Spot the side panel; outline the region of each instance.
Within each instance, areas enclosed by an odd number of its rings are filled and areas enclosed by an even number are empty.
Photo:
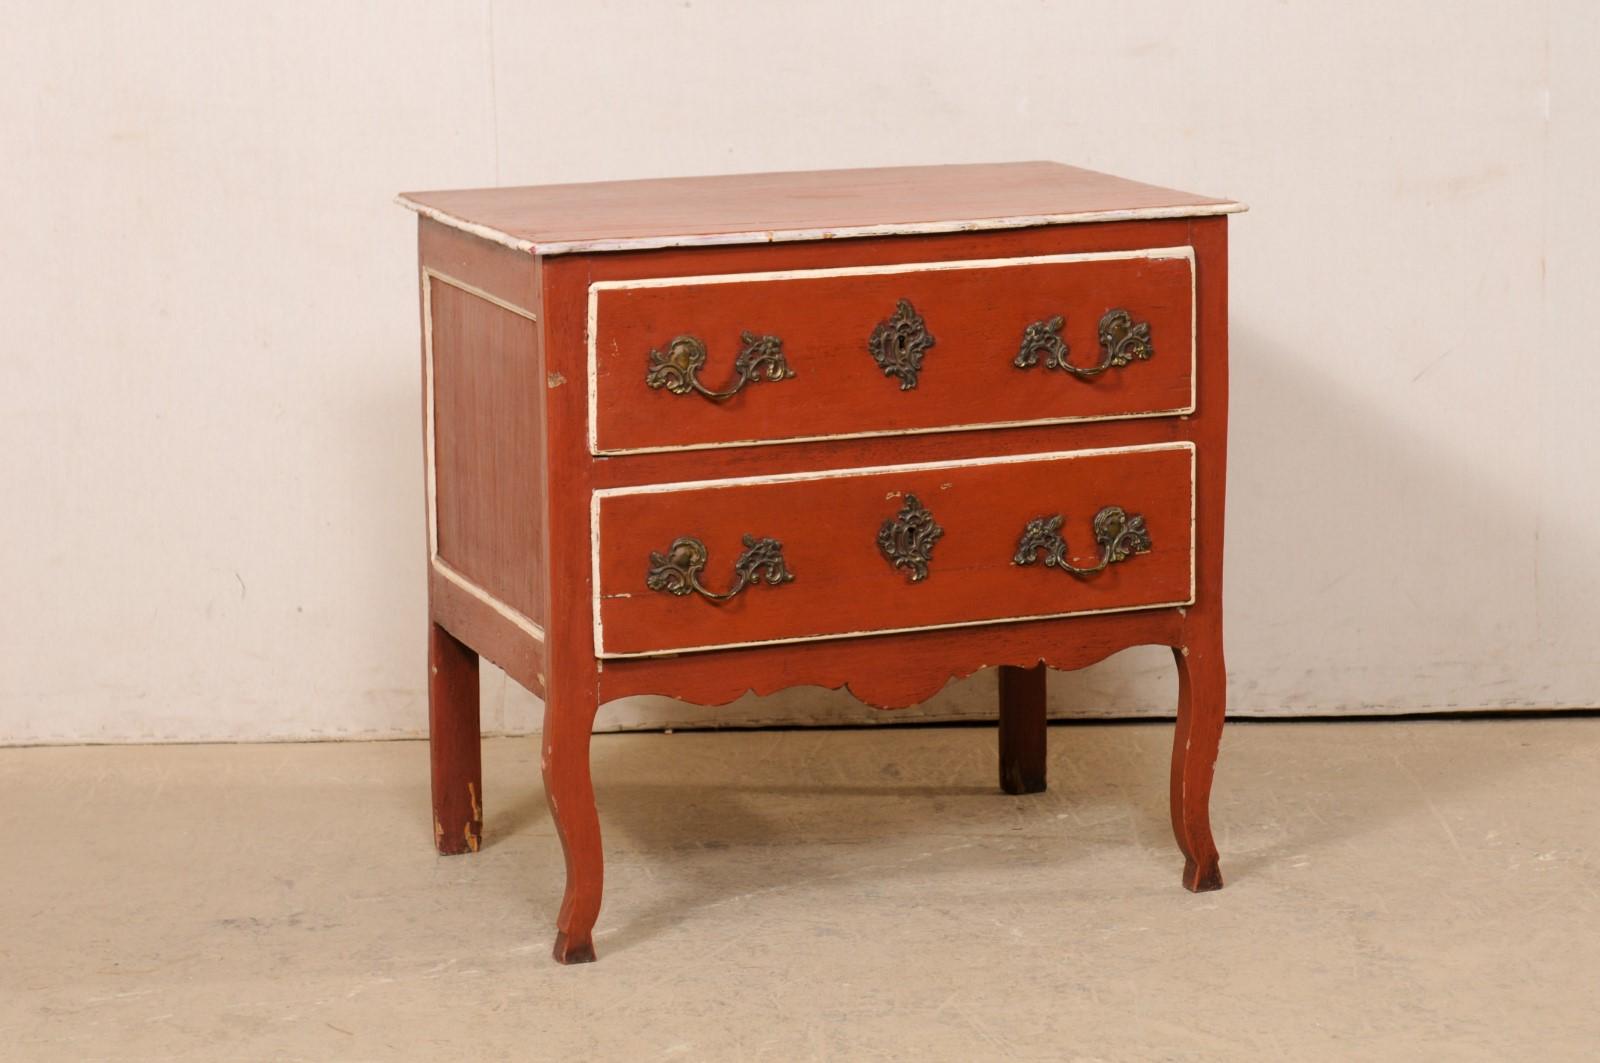
[[[540,559],[542,540],[537,478],[529,474],[540,459],[543,420],[535,378],[536,325],[531,314],[494,301],[460,281],[429,270],[423,278],[430,312],[435,558],[536,624],[544,623],[544,574]]]
[[[423,329],[423,413],[431,610],[433,619],[534,690],[541,686],[539,661],[546,615],[543,507],[540,494],[544,433],[539,291],[536,260],[424,220],[418,232]]]

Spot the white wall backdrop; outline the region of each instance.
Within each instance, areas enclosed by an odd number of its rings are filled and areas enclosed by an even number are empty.
[[[390,202],[403,189],[824,167],[1051,158],[1250,203],[1233,225],[1233,421],[1227,585],[1233,708],[1246,715],[1600,705],[1600,323],[1600,63],[1600,11],[1586,0],[1411,5],[1388,2],[1077,3],[814,0],[805,4],[696,0],[668,3],[6,3],[0,62],[0,742],[400,735],[423,731],[424,574],[413,218]],[[1166,652],[1150,649],[1054,681],[1059,713],[1170,712],[1176,687]],[[710,712],[647,698],[607,709],[612,725],[710,720],[878,720],[843,694],[803,689]],[[488,672],[484,724],[511,731],[537,726],[536,702]],[[924,714],[991,714],[991,677],[951,685]]]

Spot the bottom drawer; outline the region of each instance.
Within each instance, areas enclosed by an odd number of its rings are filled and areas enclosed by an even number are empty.
[[[601,657],[624,657],[1189,604],[1193,598],[1194,448],[1190,442],[1094,451],[1080,451],[598,490],[593,505],[596,647]]]

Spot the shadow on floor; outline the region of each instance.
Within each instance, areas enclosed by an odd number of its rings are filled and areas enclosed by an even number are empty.
[[[635,895],[623,924],[600,927],[605,949],[615,951],[651,937],[695,911],[760,892],[801,888],[828,879],[847,887],[891,883],[899,866],[926,876],[931,862],[952,875],[984,867],[1002,871],[1008,861],[1044,862],[1064,870],[1079,860],[1133,855],[1150,867],[1171,866],[1148,882],[1128,882],[1129,890],[1177,888],[1182,862],[1170,833],[1166,791],[1172,724],[1155,721],[1121,724],[1063,724],[1051,728],[1050,790],[1017,798],[997,789],[994,730],[980,727],[596,736],[593,763],[608,855],[630,870],[645,864],[653,893],[641,904]],[[1274,722],[1239,720],[1226,731],[1212,810],[1226,880],[1236,885],[1305,852],[1342,848],[1416,811],[1437,812],[1513,773],[1537,767],[1538,752],[1507,742],[1463,772],[1436,750],[1493,741],[1494,721]],[[528,841],[539,856],[532,899],[551,920],[560,896],[561,858],[539,785],[533,739],[519,739],[518,753],[488,785],[486,846]],[[909,836],[928,840],[912,857],[878,855]]]

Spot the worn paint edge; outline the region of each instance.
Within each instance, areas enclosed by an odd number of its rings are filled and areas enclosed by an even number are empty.
[[[514,237],[495,228],[466,220],[442,210],[418,202],[400,194],[394,199],[397,204],[438,223],[523,253],[535,253],[535,246],[531,241]]]
[[[592,612],[596,656],[603,659],[651,658],[717,650],[842,639],[1090,615],[1097,615],[1194,605],[1196,592],[1197,464],[1195,443],[1189,440],[1165,443],[1000,456],[745,477],[595,489],[590,497]],[[1173,451],[1186,450],[1189,455],[1189,595],[1186,600],[1097,609],[858,631],[644,651],[608,652],[604,648],[600,570],[600,515],[602,499],[627,495],[653,494],[856,477],[886,473],[917,472],[1086,458],[1123,454]]]
[[[823,267],[738,273],[727,273],[657,278],[644,278],[591,282],[591,290],[610,290],[803,280],[840,277],[894,275],[908,273],[995,269],[1007,267],[1141,259],[1186,259],[1193,263],[1194,254],[1192,244],[1165,247],[1086,252],[1068,252],[1039,255],[976,259],[933,260],[922,262],[877,264],[858,266]]]
[[[1071,416],[1023,421],[999,421],[906,429],[890,429],[816,436],[799,436],[774,439],[754,439],[724,442],[607,450],[593,452],[596,456],[605,457],[660,453],[688,452],[754,446],[780,446],[810,442],[900,437],[944,433],[961,433],[1021,427],[1032,427],[1079,423],[1096,423],[1192,415],[1197,408],[1192,400],[1189,405],[1177,408],[1116,414]]]
[[[538,317],[534,312],[527,309],[436,269],[425,266],[422,272],[429,278],[440,281],[465,293],[525,318],[531,322],[538,323]]]
[[[961,260],[693,276],[591,282],[587,298],[587,431],[590,453],[599,456],[679,452],[866,438],[890,437],[1075,423],[1092,423],[1191,414],[1196,410],[1198,361],[1197,272],[1193,245],[1171,247],[989,259]],[[1188,263],[1191,304],[1189,402],[1180,408],[1107,414],[1071,415],[1061,417],[814,435],[624,448],[601,448],[598,439],[598,368],[597,337],[599,292],[605,290],[776,281],[851,276],[882,276],[909,273],[1103,261],[1122,261],[1182,259]]]
[[[435,554],[431,559],[433,567],[438,574],[456,586],[492,609],[525,633],[542,642],[546,639],[544,629],[530,618],[495,596],[454,568]]]
[[[616,660],[669,657],[710,651],[812,642],[831,641],[888,635],[1056,619],[1080,616],[1101,615],[1169,608],[1182,608],[1195,604],[1192,592],[1188,599],[1166,602],[1155,602],[1103,609],[1080,610],[1023,616],[961,621],[921,626],[873,629],[833,634],[826,634],[744,642],[722,643],[648,651],[614,652],[598,651],[597,656],[607,660]]]
[[[768,230],[706,234],[661,235],[620,238],[537,242],[471,221],[401,195],[394,202],[422,216],[520,252],[550,256],[566,254],[810,241],[818,240],[1001,230],[1041,226],[1213,216],[1245,212],[1249,207],[1237,201],[1185,206],[1134,208],[1054,214],[1004,216],[995,218],[897,223],[812,229]]]
[[[437,534],[437,495],[436,488],[434,363],[433,342],[432,281],[435,275],[429,268],[423,267],[420,273],[420,284],[423,322],[424,416],[425,472],[425,490],[429,557],[434,560],[438,557]]]

